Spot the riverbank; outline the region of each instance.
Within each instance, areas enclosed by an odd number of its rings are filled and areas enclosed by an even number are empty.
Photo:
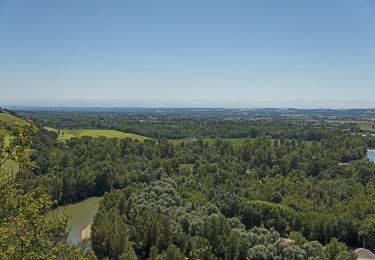
[[[82,228],[81,235],[81,240],[88,239],[90,238],[91,234],[91,228],[92,224],[89,225],[83,229]]]

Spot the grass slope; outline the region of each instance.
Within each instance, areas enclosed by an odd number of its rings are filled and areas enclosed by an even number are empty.
[[[21,124],[21,125],[29,123],[27,121],[23,119],[13,115],[6,111],[2,110],[0,110],[0,122],[2,122],[7,125],[13,125],[17,123]]]
[[[119,139],[129,138],[135,140],[143,141],[144,140],[148,138],[146,137],[134,134],[121,132],[116,130],[112,130],[92,129],[69,129],[71,130],[58,129],[50,128],[46,127],[47,130],[52,131],[58,133],[58,141],[65,142],[70,139],[74,137],[76,137],[81,138],[79,137],[87,136],[95,138],[101,137],[114,138],[121,138]]]

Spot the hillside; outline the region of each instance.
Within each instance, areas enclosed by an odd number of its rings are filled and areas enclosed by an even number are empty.
[[[26,124],[29,123],[25,120],[21,118],[14,115],[13,115],[7,111],[3,110],[0,109],[0,122],[4,123],[6,125],[13,125],[17,123],[21,124]]]
[[[0,122],[6,126],[15,126],[16,124],[25,125],[29,122],[25,120],[12,114],[5,110],[0,110]],[[17,163],[11,160],[7,160],[2,166],[2,167],[7,174],[11,175],[15,173],[17,171],[18,167]],[[6,146],[9,141],[9,138],[4,139]]]

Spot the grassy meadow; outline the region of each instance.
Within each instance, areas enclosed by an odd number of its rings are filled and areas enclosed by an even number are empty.
[[[51,128],[47,127],[46,129],[50,131],[56,132],[58,135],[58,141],[63,142],[65,142],[70,139],[76,137],[78,138],[86,136],[96,138],[100,137],[115,138],[123,139],[128,138],[135,140],[143,141],[144,140],[148,138],[146,137],[134,134],[121,132],[116,130],[93,129],[71,129],[67,130],[63,129],[59,129]]]
[[[371,119],[373,120],[359,121],[356,123],[358,124],[360,128],[364,130],[375,131],[375,119]]]

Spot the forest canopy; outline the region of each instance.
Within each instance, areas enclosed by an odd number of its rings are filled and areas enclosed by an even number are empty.
[[[325,115],[290,117],[274,115],[260,119],[250,116],[233,117],[219,112],[214,116],[202,114],[166,115],[137,113],[133,114],[68,112],[55,114],[50,112],[29,112],[20,113],[35,121],[37,128],[35,133],[28,133],[29,138],[27,158],[34,167],[25,168],[17,174],[18,189],[25,195],[40,192],[59,205],[76,202],[94,196],[104,196],[91,229],[91,247],[97,258],[127,259],[356,259],[356,254],[347,248],[360,247],[372,248],[375,244],[374,228],[375,166],[366,156],[367,150],[373,146],[374,138],[354,124],[333,122]],[[91,128],[96,129],[113,129],[149,137],[143,139],[98,137],[94,136],[73,137],[63,142],[59,141],[57,131],[51,131],[48,127],[67,129]],[[83,257],[88,257],[87,250],[73,249]],[[16,131],[9,124],[6,131]]]

